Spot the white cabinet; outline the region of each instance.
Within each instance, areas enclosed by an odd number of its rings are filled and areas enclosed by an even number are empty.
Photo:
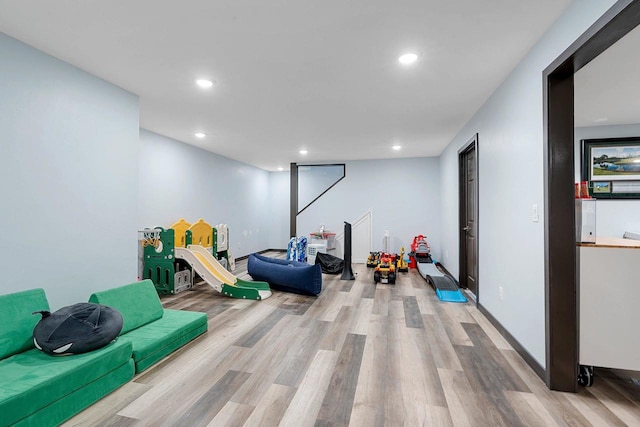
[[[580,267],[579,306],[579,364],[592,366],[634,370],[640,370],[640,241],[617,238],[602,238],[598,237],[595,244],[579,244]]]

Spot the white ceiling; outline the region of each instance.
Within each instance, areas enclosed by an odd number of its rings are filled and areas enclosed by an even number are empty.
[[[640,124],[640,26],[636,28],[576,73],[574,77],[575,95],[574,99],[575,107],[575,127],[610,125]]]
[[[300,0],[243,1],[73,0],[0,0],[0,31],[141,96],[141,127],[270,171],[293,162],[335,161],[399,157],[437,156],[566,7],[571,0],[391,0],[322,1]],[[420,52],[420,60],[411,67],[401,67],[396,58],[408,49]],[[197,87],[193,81],[204,76],[216,80],[216,86],[207,92]],[[193,137],[196,130],[208,133],[204,141]],[[404,146],[398,153],[390,150],[394,142]],[[297,151],[306,147],[310,153],[303,158]]]

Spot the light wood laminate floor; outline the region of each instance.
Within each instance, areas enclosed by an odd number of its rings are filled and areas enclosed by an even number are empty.
[[[395,285],[373,285],[372,270],[355,263],[356,281],[341,281],[339,276],[323,276],[323,293],[317,298],[274,291],[272,298],[262,301],[236,300],[219,295],[204,283],[191,290],[161,299],[166,308],[207,312],[209,319],[208,332],[67,422],[66,426],[464,426],[640,426],[640,387],[634,374],[598,369],[594,386],[576,394],[551,392],[473,304],[440,303],[432,290],[415,270],[400,275]],[[235,274],[246,277],[246,261],[239,263]]]

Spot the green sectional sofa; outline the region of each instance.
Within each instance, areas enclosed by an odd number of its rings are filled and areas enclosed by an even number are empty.
[[[48,426],[57,425],[95,402],[132,379],[134,375],[131,341],[119,340],[93,352],[70,356],[50,356],[34,348],[32,333],[35,326],[40,319],[40,315],[31,315],[34,311],[49,310],[49,305],[43,288],[0,296],[0,426]]]
[[[36,349],[33,342],[33,329],[42,316],[31,313],[50,309],[44,290],[36,289],[0,296],[0,427],[11,426],[56,426],[131,380],[136,372],[141,372],[207,330],[207,315],[203,313],[163,309],[153,283],[147,280],[92,294],[89,301],[116,308],[123,315],[123,331],[116,341],[98,350],[83,354],[67,356],[51,356]]]
[[[119,311],[123,315],[124,324],[119,340],[130,342],[132,346],[136,373],[142,372],[166,356],[203,333],[207,331],[207,315],[203,313],[165,309],[164,310],[152,281],[147,279],[142,281],[92,294],[89,301],[109,306]]]

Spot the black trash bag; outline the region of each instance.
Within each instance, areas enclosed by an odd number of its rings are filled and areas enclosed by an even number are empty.
[[[315,264],[320,264],[322,273],[329,274],[338,274],[342,273],[344,263],[343,259],[341,259],[329,254],[317,253],[315,261]]]
[[[38,349],[48,354],[56,355],[69,354],[79,354],[95,350],[105,346],[114,340],[122,330],[123,324],[122,315],[116,310],[110,307],[93,303],[79,303],[70,306],[64,307],[53,313],[46,311],[39,311],[32,314],[40,313],[42,318],[35,327],[33,332],[34,344]]]

